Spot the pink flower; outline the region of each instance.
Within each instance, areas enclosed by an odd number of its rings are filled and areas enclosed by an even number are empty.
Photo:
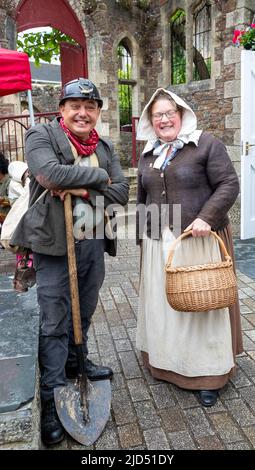
[[[232,41],[234,45],[238,47],[241,46],[247,49],[251,50],[255,50],[255,23],[250,24],[252,25],[248,25],[245,29],[239,30],[234,30],[233,33]]]

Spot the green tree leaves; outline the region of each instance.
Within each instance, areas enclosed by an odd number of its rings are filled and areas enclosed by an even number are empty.
[[[42,31],[36,32],[24,33],[18,36],[17,43],[17,50],[27,53],[29,57],[34,59],[36,67],[40,65],[40,61],[51,63],[53,59],[59,59],[60,51],[60,42],[68,42],[72,44],[78,44],[72,38],[66,35],[62,32],[56,29],[52,29],[52,30],[48,32]]]

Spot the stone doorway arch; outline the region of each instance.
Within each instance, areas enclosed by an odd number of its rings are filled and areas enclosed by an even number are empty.
[[[61,48],[61,74],[62,84],[79,76],[88,77],[87,53],[86,40],[85,34],[77,15],[66,0],[43,0],[21,0],[17,6],[15,18],[17,26],[17,31],[20,32],[32,28],[49,26],[60,30],[74,39],[78,43],[78,47],[67,43],[62,43]]]

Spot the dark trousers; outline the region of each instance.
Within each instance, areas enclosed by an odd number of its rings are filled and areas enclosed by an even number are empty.
[[[71,312],[71,305],[67,256],[56,257],[34,253],[34,264],[36,271],[37,293],[40,310],[39,353],[39,360],[41,376],[41,399],[46,400],[53,398],[53,387],[66,385],[65,367],[66,361],[74,364],[76,360]],[[104,240],[91,239],[79,242],[75,245],[79,293],[80,308],[82,327],[84,355],[87,355],[87,335],[92,316],[97,306],[99,290],[103,282],[105,273],[104,260]]]

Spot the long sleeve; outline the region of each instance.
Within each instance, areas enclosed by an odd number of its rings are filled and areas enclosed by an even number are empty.
[[[49,189],[74,188],[82,187],[87,188],[93,188],[101,190],[106,189],[109,177],[106,171],[102,168],[86,167],[75,165],[62,164],[53,148],[51,141],[47,132],[43,126],[37,126],[29,131],[26,136],[26,156],[29,169],[32,174],[39,184],[45,188]]]
[[[213,192],[202,208],[197,216],[212,226],[214,226],[216,220],[221,220],[227,213],[234,203],[239,192],[239,182],[238,177],[231,161],[228,155],[225,147],[223,143],[215,139],[210,148],[207,162],[206,173],[210,184],[213,190]]]

